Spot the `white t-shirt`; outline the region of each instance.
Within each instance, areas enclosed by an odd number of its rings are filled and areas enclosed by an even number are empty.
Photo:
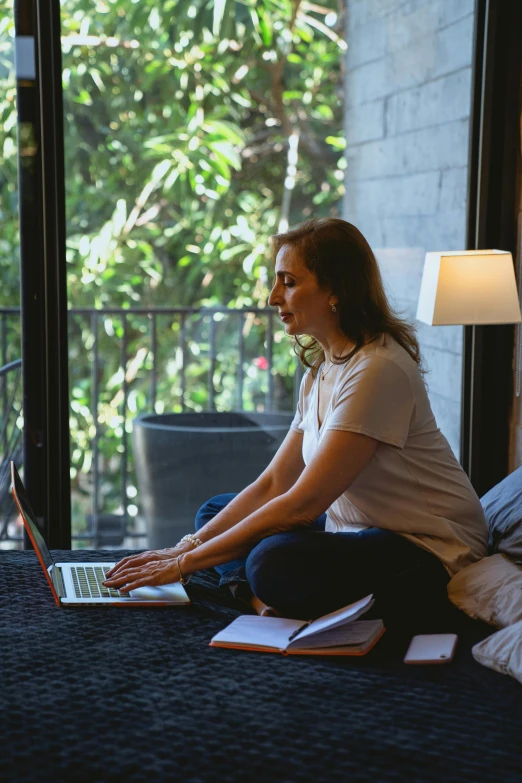
[[[314,380],[310,370],[302,378],[298,408],[290,428],[303,434],[303,458],[306,465],[311,460],[325,431],[338,430],[362,433],[380,441],[373,458],[347,490],[328,508],[326,530],[332,532],[354,532],[371,526],[396,532],[438,556],[451,575],[473,562],[487,555],[488,528],[480,502],[465,473],[435,421],[422,377],[415,361],[390,335],[383,335],[380,339],[363,347],[347,364],[339,366],[329,406],[320,429],[318,422],[318,395],[319,373]]]

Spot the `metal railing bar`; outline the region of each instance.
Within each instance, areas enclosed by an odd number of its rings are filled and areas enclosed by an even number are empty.
[[[9,397],[6,401],[5,413],[2,422],[2,430],[0,434],[0,439],[4,444],[5,448],[4,453],[6,456],[13,453],[11,438],[8,434],[8,417],[7,412],[15,409],[14,405],[19,383],[21,360],[17,367],[17,362],[13,362],[12,365],[16,365],[15,376]],[[15,420],[11,435],[16,441],[17,429]],[[7,380],[4,373],[3,380],[6,384]]]
[[[151,387],[151,406],[153,411],[155,412],[157,388],[157,322],[156,313],[152,312],[150,315],[151,331],[152,368]]]
[[[187,352],[186,345],[186,314],[182,313],[180,321],[180,334],[179,338],[181,343],[182,358],[181,373],[181,399],[182,411],[185,411],[186,379]]]
[[[17,429],[16,424],[13,427],[11,434],[7,436],[7,418],[4,424],[2,434],[2,439],[5,439],[6,445],[6,449],[4,453],[7,457],[16,461],[17,452],[19,447],[22,435],[21,431]]]
[[[7,362],[7,317],[5,313],[2,313],[1,341],[2,345],[2,365],[5,365]]]
[[[266,346],[268,368],[267,366],[268,378],[268,388],[266,410],[270,413],[273,409],[274,386],[273,367],[273,311],[269,311],[267,317]]]
[[[22,359],[18,359],[11,362],[0,367],[0,376],[5,375],[13,370],[21,367],[22,363]]]
[[[20,410],[15,403],[20,387],[20,380],[22,361],[18,359],[2,366],[0,370],[2,385],[2,417],[0,421],[0,440],[3,450],[3,458],[0,454],[0,484],[4,489],[8,487],[10,482],[10,462],[11,458],[18,466],[21,455],[22,432],[17,426],[17,420]],[[0,537],[0,541],[10,541],[12,537],[8,535],[9,526],[14,512],[14,503],[4,503],[5,498],[2,498],[2,513]],[[6,316],[2,316],[2,335],[1,333],[3,362],[7,360]],[[12,426],[9,432],[10,418],[13,414]],[[10,372],[13,379],[7,379]],[[10,389],[7,380],[11,380]]]
[[[209,410],[215,410],[215,398],[214,375],[216,364],[216,354],[215,337],[216,325],[213,316],[210,316],[209,333],[209,361],[208,384],[208,406]]]
[[[126,426],[127,414],[128,392],[127,369],[127,352],[128,342],[127,319],[126,314],[122,314],[123,329],[121,363],[123,370],[123,400],[122,407],[123,411],[122,434],[122,444],[123,448],[122,459],[122,501],[123,515],[127,517],[127,493],[128,471],[128,442]]]
[[[238,313],[238,346],[239,358],[237,372],[238,398],[238,409],[243,410],[243,396],[244,374],[244,336],[243,332],[244,326],[244,315],[240,310]]]
[[[94,310],[91,314],[91,329],[94,339],[93,347],[94,355],[94,359],[91,378],[92,390],[94,427],[95,431],[93,445],[93,518],[95,535],[97,535],[98,527],[99,499],[99,438],[100,434],[99,429],[99,418],[98,414],[99,398],[99,381],[98,377],[99,361],[98,322],[98,312]]]
[[[22,456],[22,450],[21,446],[22,438],[22,431],[15,427],[9,440],[8,449],[9,460],[5,460],[4,464],[5,468],[6,474],[10,474],[10,461],[13,460],[18,468],[20,467],[20,459]],[[9,523],[14,507],[14,502],[5,521],[5,527]],[[7,479],[10,485],[10,478]]]

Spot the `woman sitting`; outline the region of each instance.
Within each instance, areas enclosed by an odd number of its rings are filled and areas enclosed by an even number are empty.
[[[433,417],[423,378],[419,347],[413,328],[394,314],[386,299],[376,259],[364,236],[351,224],[339,219],[312,219],[293,230],[271,237],[275,258],[275,278],[268,304],[277,308],[286,330],[299,347],[300,359],[308,369],[301,383],[298,407],[289,432],[273,460],[256,481],[238,494],[222,494],[211,499],[197,512],[196,531],[174,547],[125,558],[112,569],[106,584],[126,591],[141,586],[183,581],[195,571],[215,566],[223,583],[254,594],[259,612],[266,605],[286,617],[309,619],[334,610],[369,593],[391,605],[400,584],[420,599],[431,590],[443,597],[449,576],[487,554],[488,531],[480,501]]]

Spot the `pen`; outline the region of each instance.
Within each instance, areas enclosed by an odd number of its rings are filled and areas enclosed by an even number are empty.
[[[290,636],[288,640],[289,642],[293,640],[304,628],[309,626],[311,622],[312,621],[308,621],[294,631]]]

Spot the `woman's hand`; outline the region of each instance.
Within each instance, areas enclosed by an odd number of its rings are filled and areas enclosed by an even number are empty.
[[[141,568],[149,563],[172,559],[193,549],[193,545],[188,541],[185,542],[181,542],[174,547],[158,550],[147,551],[142,553],[124,558],[113,566],[106,574],[106,579],[112,579],[131,569]]]
[[[178,582],[180,578],[180,570],[177,564],[177,557],[182,553],[178,552],[175,557],[165,558],[158,560],[151,560],[137,565],[132,562],[133,558],[126,558],[128,564],[123,566],[124,560],[119,564],[120,568],[110,578],[106,578],[103,583],[105,586],[125,592],[144,586],[156,586]]]

